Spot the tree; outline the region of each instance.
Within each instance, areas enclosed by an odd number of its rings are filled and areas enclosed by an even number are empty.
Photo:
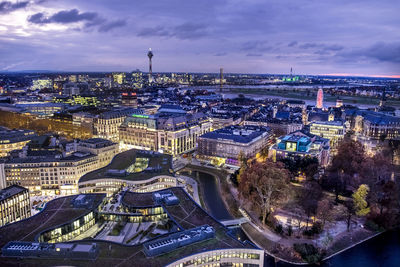
[[[370,211],[370,209],[366,200],[369,190],[369,189],[368,185],[364,184],[362,184],[352,196],[353,200],[354,210],[356,215],[359,216],[366,216]]]
[[[324,226],[326,222],[332,220],[333,215],[332,210],[332,203],[327,199],[323,199],[319,201],[318,200],[317,211],[317,216],[321,221],[323,226]]]
[[[272,210],[272,207],[275,205],[287,195],[286,193],[289,186],[289,176],[287,171],[283,167],[281,163],[276,163],[269,161],[261,162],[253,161],[246,171],[240,175],[239,191],[242,198],[253,204],[251,205],[260,212],[263,224],[265,224]]]
[[[305,213],[307,219],[306,222],[306,230],[308,230],[308,226],[310,219],[311,215],[316,215],[318,205],[318,201],[321,199],[322,195],[322,190],[320,186],[317,182],[313,181],[309,181],[304,184],[299,197],[299,204],[303,209]]]

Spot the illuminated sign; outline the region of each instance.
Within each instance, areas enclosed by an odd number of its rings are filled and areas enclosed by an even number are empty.
[[[147,115],[145,115],[133,114],[132,117],[141,118],[149,118],[149,116]]]

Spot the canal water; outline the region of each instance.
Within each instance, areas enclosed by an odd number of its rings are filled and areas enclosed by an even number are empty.
[[[199,180],[202,192],[204,193],[203,198],[204,201],[209,210],[209,213],[214,217],[219,220],[229,220],[234,218],[230,214],[226,208],[224,203],[220,195],[218,187],[218,182],[216,177],[207,173],[194,171],[189,172],[181,172],[182,175],[188,176],[195,177]]]

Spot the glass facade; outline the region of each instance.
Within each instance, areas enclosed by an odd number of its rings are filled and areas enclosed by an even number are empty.
[[[72,222],[65,224],[53,229],[48,230],[40,234],[38,241],[41,242],[46,242],[50,243],[63,242],[68,241],[73,239],[77,236],[83,233],[93,226],[95,225],[96,221],[94,212],[93,211],[83,216]]]

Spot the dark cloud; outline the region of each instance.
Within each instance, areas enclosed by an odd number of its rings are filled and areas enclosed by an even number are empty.
[[[29,17],[28,21],[35,24],[45,24],[52,23],[65,24],[69,24],[79,22],[85,22],[84,28],[90,28],[98,26],[98,32],[107,32],[115,28],[122,27],[127,24],[126,20],[122,19],[112,21],[108,21],[104,18],[101,17],[98,13],[94,12],[80,12],[76,9],[69,10],[60,11],[50,16],[47,16],[43,13],[37,13]],[[74,30],[78,31],[82,30],[79,28],[73,28]]]
[[[0,2],[0,14],[4,14],[12,12],[19,9],[27,7],[29,3],[29,1],[23,1],[14,3],[7,1],[4,1]]]
[[[98,18],[98,14],[95,12],[85,12],[81,13],[76,9],[72,9],[70,10],[66,10],[60,11],[56,13],[49,17],[45,16],[45,14],[43,13],[37,13],[33,15],[28,18],[28,21],[32,23],[39,24],[55,23],[66,24],[78,22],[83,21],[94,21]]]
[[[337,54],[343,61],[371,61],[388,62],[396,64],[400,64],[400,42],[392,43],[382,42],[379,42],[367,47],[359,49],[353,49],[349,51],[344,51]]]
[[[126,20],[124,20],[120,19],[122,20],[117,20],[108,22],[100,26],[98,30],[100,32],[107,32],[115,28],[122,27],[126,25],[127,24]]]
[[[293,41],[289,43],[288,46],[289,47],[293,47],[297,45],[299,43],[297,41]]]

